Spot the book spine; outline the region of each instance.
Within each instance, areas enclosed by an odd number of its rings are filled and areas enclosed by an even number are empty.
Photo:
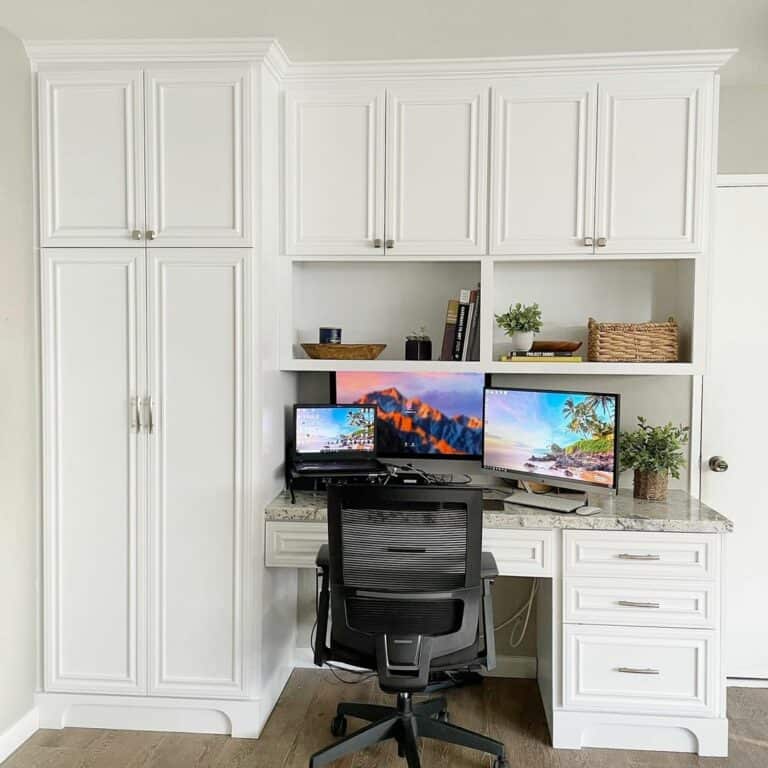
[[[475,320],[475,305],[471,300],[468,309],[467,321],[462,352],[462,361],[465,361],[469,359],[469,351]]]
[[[458,310],[455,339],[454,341],[452,359],[455,361],[461,361],[462,357],[462,353],[469,307],[469,303],[459,303]]]
[[[459,302],[452,298],[448,303],[447,307],[443,341],[441,349],[440,360],[453,360],[453,349],[456,332],[456,325]]]
[[[524,352],[515,351],[508,353],[508,356],[521,357],[566,357],[573,356],[573,352],[537,351],[532,351]]]
[[[472,332],[470,339],[470,350],[468,360],[475,360],[479,361],[480,357],[480,343],[481,295],[479,287],[476,291],[477,296],[475,305],[474,322]]]

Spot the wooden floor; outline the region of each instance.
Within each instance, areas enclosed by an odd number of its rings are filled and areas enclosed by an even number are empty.
[[[350,686],[336,681],[329,672],[314,670],[295,670],[259,741],[222,736],[87,729],[41,730],[4,763],[2,768],[306,768],[310,754],[333,741],[328,728],[339,700],[392,703],[372,681]],[[505,741],[513,768],[722,768],[768,768],[768,689],[728,689],[728,713],[731,723],[730,758],[700,758],[682,754],[604,750],[563,751],[551,749],[541,702],[534,681],[489,678],[482,685],[446,692],[453,722]],[[422,759],[424,768],[489,768],[490,759],[467,750],[424,740]],[[399,760],[392,742],[333,764],[335,768],[404,768],[404,762]]]

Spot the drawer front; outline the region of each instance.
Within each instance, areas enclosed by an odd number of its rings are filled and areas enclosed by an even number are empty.
[[[718,612],[718,588],[716,583],[704,581],[580,578],[565,578],[563,584],[564,621],[573,623],[702,628],[716,628]]]
[[[553,542],[554,536],[553,531],[509,529],[483,529],[483,550],[492,552],[496,561],[500,575],[545,577],[552,575]]]
[[[718,577],[720,543],[718,534],[640,533],[634,532],[579,531],[564,531],[564,576],[592,576],[697,579],[714,579]]]
[[[718,634],[710,630],[564,625],[564,704],[565,708],[657,714],[712,715],[716,713],[718,692],[716,669]]]
[[[265,565],[271,567],[314,568],[317,554],[320,547],[327,542],[327,523],[318,523],[267,521],[266,526],[265,549]]]

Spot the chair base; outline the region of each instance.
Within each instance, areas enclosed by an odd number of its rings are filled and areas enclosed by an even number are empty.
[[[446,700],[441,697],[414,704],[410,693],[398,693],[397,698],[397,707],[359,703],[340,703],[331,729],[335,736],[343,736],[346,730],[346,717],[349,716],[369,721],[369,725],[334,744],[314,754],[310,759],[309,768],[321,768],[345,756],[359,751],[389,739],[395,739],[398,744],[398,754],[406,760],[408,768],[420,768],[419,738],[430,738],[481,751],[495,756],[494,768],[509,768],[504,745],[498,741],[447,722]]]

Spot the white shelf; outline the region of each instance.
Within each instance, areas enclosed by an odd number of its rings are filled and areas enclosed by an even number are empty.
[[[516,362],[512,363],[471,361],[467,362],[439,361],[377,360],[334,360],[292,359],[283,362],[281,369],[285,371],[310,371],[321,372],[344,371],[413,372],[482,372],[498,374],[615,375],[680,375],[689,376],[701,373],[692,363],[602,363],[595,362],[563,363]]]

